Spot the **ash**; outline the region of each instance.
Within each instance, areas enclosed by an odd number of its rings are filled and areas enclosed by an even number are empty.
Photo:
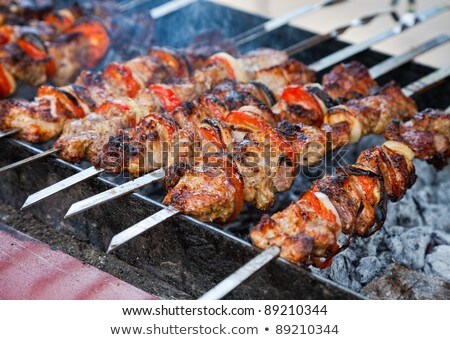
[[[340,284],[371,297],[384,298],[450,298],[450,165],[438,172],[431,165],[419,160],[415,160],[417,179],[415,184],[399,202],[389,204],[387,218],[383,227],[369,239],[358,238],[353,241],[349,248],[336,256],[331,266],[323,271],[312,267],[311,270]],[[381,145],[383,138],[373,136],[364,140],[345,157],[351,162],[355,160],[359,152],[373,145]],[[409,293],[407,297],[397,293],[399,282],[404,282],[404,291]]]

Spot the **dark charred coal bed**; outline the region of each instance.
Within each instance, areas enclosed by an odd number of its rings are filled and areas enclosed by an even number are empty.
[[[163,193],[158,185],[151,186],[137,194],[127,196],[91,210],[74,218],[64,220],[63,216],[72,203],[109,188],[119,181],[105,175],[84,182],[50,198],[29,210],[27,214],[18,211],[28,195],[77,172],[81,168],[51,157],[0,176],[0,222],[11,225],[141,288],[164,298],[197,298],[260,252],[247,241],[248,231],[258,220],[262,213],[248,207],[235,223],[224,226],[209,225],[184,216],[175,218],[156,227],[110,255],[106,255],[105,251],[113,235],[161,209],[160,203]],[[416,162],[418,181],[401,202],[390,205],[385,226],[369,239],[357,240],[345,251],[336,257],[332,266],[325,270],[296,267],[279,258],[233,292],[228,298],[241,299],[288,299],[423,298],[450,298],[450,166],[437,173],[429,164]],[[207,30],[216,29],[231,37],[262,22],[262,18],[210,3],[197,3],[154,22],[154,28],[157,44],[181,47],[193,40],[196,35]],[[243,51],[259,47],[284,48],[313,34],[291,27],[286,26],[243,47]],[[13,140],[4,140],[0,145],[0,165],[5,165],[36,153],[35,147]],[[337,159],[352,163],[360,151],[383,142],[383,138],[372,136],[328,159],[318,168],[322,171],[331,171]],[[381,84],[393,79],[405,85],[429,73],[432,69],[412,62],[379,79]],[[446,83],[416,98],[420,109],[428,107],[447,108],[450,84]],[[320,171],[310,171],[300,175],[290,192],[279,195],[274,211],[284,208],[303,191]],[[328,42],[298,55],[299,60],[309,63],[342,48],[346,44],[339,42]],[[369,51],[360,54],[355,58],[368,66],[375,65],[389,56]]]

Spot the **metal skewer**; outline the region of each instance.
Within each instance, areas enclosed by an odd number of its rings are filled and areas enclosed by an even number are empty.
[[[150,10],[150,14],[153,19],[158,19],[164,16],[174,12],[187,6],[199,0],[173,0],[154,8]],[[132,0],[117,5],[120,12],[125,12],[137,7],[151,2],[153,0]]]
[[[368,49],[375,44],[389,38],[399,34],[404,31],[415,26],[416,25],[432,18],[449,10],[450,8],[450,4],[442,4],[428,9],[416,15],[411,13],[407,13],[400,18],[400,24],[395,27],[376,35],[360,43],[353,45],[351,45],[328,56],[308,66],[317,72],[323,71],[324,70],[355,55]]]
[[[66,216],[69,217],[132,192],[149,184],[161,179],[158,172],[159,170],[143,176],[134,181],[128,182],[122,185],[112,189],[78,202],[71,207]],[[406,63],[422,53],[449,41],[449,35],[441,35],[413,49],[402,55],[392,57],[378,65],[372,67],[369,71],[373,78],[375,79]],[[48,187],[28,197],[22,209],[24,209],[37,203],[52,195],[95,175],[94,170],[99,171],[92,167],[81,172],[67,179]]]
[[[20,129],[13,129],[8,131],[2,132],[0,132],[0,138],[2,138],[14,135],[20,132],[22,130]]]
[[[229,276],[214,288],[198,299],[203,300],[221,299],[230,293],[236,287],[265,266],[269,262],[279,256],[281,249],[276,246],[271,246],[256,257],[246,264],[233,274]],[[450,76],[450,64],[428,75],[409,85],[403,89],[403,93],[407,93],[411,96],[421,92],[433,86]],[[415,89],[413,91],[409,89]]]
[[[20,167],[24,165],[32,162],[36,160],[44,158],[59,151],[59,149],[55,148],[53,148],[48,150],[30,157],[12,164],[8,165],[4,167],[0,168],[0,174],[1,174],[7,171]]]
[[[20,210],[33,205],[50,196],[68,188],[80,182],[97,175],[98,175],[105,171],[102,169],[97,169],[93,166],[50,186],[45,189],[35,193],[29,196],[24,204]]]
[[[240,46],[262,36],[279,28],[289,23],[293,19],[305,14],[313,12],[329,6],[335,5],[350,0],[328,0],[311,6],[305,7],[301,7],[276,18],[270,20],[247,31],[235,36],[232,40],[236,46]]]
[[[173,216],[181,213],[181,211],[169,206],[135,225],[127,229],[113,237],[107,252],[109,252],[127,242],[137,235],[126,230],[130,229],[134,230],[138,227],[140,234],[156,226]],[[411,96],[435,85],[446,78],[450,76],[450,64],[449,66],[441,68],[411,84],[402,89],[403,92],[408,92],[410,97]],[[276,252],[273,248],[272,250],[268,250],[258,255],[264,258],[266,262],[270,261],[268,254],[271,254],[274,258],[277,257]],[[250,270],[249,268],[253,268],[254,272],[261,269],[252,264],[245,270],[241,272],[242,277],[248,278],[250,276],[246,276]],[[222,287],[233,287],[235,283],[231,284],[226,283]],[[229,279],[236,283],[236,276],[233,276]],[[222,298],[223,297],[231,291],[223,292]],[[414,91],[407,90],[411,87]],[[262,263],[265,261],[258,261],[256,261]]]
[[[153,19],[158,19],[169,14],[179,10],[185,7],[198,1],[200,0],[174,0],[167,3],[150,10],[150,14]]]
[[[341,26],[335,29],[328,33],[316,35],[310,38],[304,40],[285,49],[289,56],[292,56],[303,51],[322,43],[335,38],[346,32],[348,30],[352,28],[362,26],[367,24],[371,22],[376,18],[383,15],[390,14],[395,17],[393,8],[381,11],[380,11],[358,18],[353,19],[349,24]]]
[[[247,263],[198,299],[199,300],[218,300],[224,297],[223,292],[230,292],[240,285],[270,262],[276,258],[277,258],[281,251],[280,247],[270,247],[259,255]]]
[[[113,250],[122,245],[126,242],[143,233],[154,226],[155,226],[168,219],[181,213],[180,211],[172,207],[167,207],[149,217],[136,224],[131,227],[126,229],[120,233],[115,235],[112,239],[108,248],[107,253],[111,252]]]
[[[140,188],[149,184],[165,178],[165,172],[163,168],[157,170],[131,181],[119,186],[103,192],[99,194],[92,197],[95,200],[83,200],[76,203],[72,205],[67,213],[66,212],[65,218],[67,218],[82,212],[91,208],[93,204],[97,205],[98,204],[105,203],[113,199],[118,198],[131,192],[135,191]],[[92,201],[98,202],[97,204]]]

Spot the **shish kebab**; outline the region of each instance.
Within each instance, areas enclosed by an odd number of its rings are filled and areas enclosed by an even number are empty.
[[[414,24],[408,25],[404,25],[403,22],[393,31],[387,32],[387,35],[385,31],[382,35],[384,39],[385,38],[397,34],[403,30],[413,26],[415,24],[421,22],[430,18],[448,9],[448,6],[437,6],[425,11],[417,16]],[[360,43],[359,48],[354,48],[351,50],[347,49],[347,53],[342,54],[341,52],[338,57],[335,62],[343,61],[342,60],[349,57],[362,50],[366,49],[367,42],[365,42],[361,44]],[[357,22],[368,22],[376,16],[377,14],[366,17],[355,21]],[[18,131],[14,128],[12,131],[6,132],[2,135],[10,135]],[[378,35],[368,40],[373,41],[380,41],[380,36]],[[320,65],[321,63],[319,62],[319,66],[315,65],[315,69],[319,70],[319,71],[324,69]],[[296,54],[296,49],[291,49],[290,52]]]
[[[65,84],[69,81],[83,68],[96,66],[106,53],[109,45],[108,33],[98,19],[90,19],[86,19],[76,22],[61,30],[55,39],[45,42],[36,32],[42,28],[24,28],[8,26],[0,26],[0,98],[8,97],[15,92],[17,79],[34,86],[41,84],[51,79],[57,84]],[[57,25],[52,23],[48,26],[56,29]]]
[[[118,40],[122,41],[124,37],[119,38],[121,22],[113,22],[115,10],[118,5],[111,1],[95,1],[88,9],[74,6],[48,14],[44,18],[44,23],[40,25],[41,37],[37,34],[37,26],[20,39],[18,44],[8,41],[10,37],[15,37],[14,30],[22,35],[23,29],[9,27],[3,27],[4,39],[0,39],[0,46],[3,40],[13,45],[9,46],[9,51],[3,51],[4,57],[0,56],[9,67],[0,67],[0,98],[5,98],[12,94],[16,87],[14,77],[29,83],[34,86],[41,84],[52,77],[55,85],[63,85],[67,83],[81,66],[93,67],[96,63],[88,60],[86,65],[79,65],[68,74],[66,68],[54,77],[55,70],[59,71],[59,67],[55,67],[55,61],[60,66],[71,63],[60,60],[61,57],[65,57],[74,64],[78,59],[86,58],[86,55],[77,55],[85,49],[79,42],[74,42],[72,48],[68,49],[71,53],[61,53],[61,49],[67,42],[68,37],[75,38],[69,34],[76,30],[71,27],[75,18],[87,12],[101,18],[112,35],[111,42],[116,49],[122,45],[114,46],[114,42]],[[348,0],[328,0],[320,4],[300,8],[279,17],[270,20],[238,36],[248,38],[258,33],[257,37],[270,32],[282,26],[295,17],[321,9]],[[94,59],[93,55],[105,55],[108,46],[106,32],[100,27],[95,27],[99,32],[94,35],[95,30],[91,27],[89,34],[95,36],[90,39],[91,44],[97,43],[96,49],[92,48],[87,55]],[[195,1],[173,1],[150,10],[150,14],[153,19],[157,19],[182,8]],[[345,27],[333,31],[334,36],[343,33],[346,29],[364,24],[370,21],[375,17],[390,11],[383,11],[358,20]],[[66,38],[47,47],[44,41],[54,37],[56,33],[62,31],[67,32]],[[131,6],[138,6],[142,3],[130,3],[124,7],[119,6],[123,10],[129,10]],[[241,39],[237,37],[230,42],[235,46],[239,46]],[[149,34],[139,38],[141,48],[143,42],[148,40]],[[87,35],[87,28],[85,24],[80,24],[84,27],[75,31],[82,31]],[[18,54],[25,58],[26,62],[17,62],[21,59]],[[295,50],[299,51],[306,46],[297,46]],[[94,26],[96,22],[91,18],[90,26]],[[14,58],[6,56],[14,51]],[[144,32],[149,28],[142,28],[138,31]],[[28,65],[28,69],[24,69],[24,65]],[[80,52],[74,55],[74,50]]]
[[[381,146],[376,146],[362,152],[354,165],[343,167],[337,170],[336,175],[327,175],[323,178],[315,181],[309,189],[287,208],[270,216],[265,215],[250,233],[250,238],[257,247],[266,250],[201,297],[201,300],[221,299],[276,257],[280,256],[295,264],[302,265],[312,264],[321,268],[329,266],[337,253],[346,248],[353,237],[369,237],[383,226],[386,215],[387,202],[398,202],[417,179],[412,159],[417,158],[439,166],[450,157],[450,114],[444,111],[428,109],[415,115],[405,123],[395,120],[386,128],[385,137],[389,140]],[[341,240],[341,234],[346,235],[348,240]],[[381,218],[377,218],[377,212],[381,212]]]
[[[441,6],[436,6],[424,11],[421,13],[414,16],[414,20],[412,20],[409,14],[402,17],[399,25],[392,29],[377,35],[358,45],[350,46],[351,48],[346,48],[345,53],[339,52],[333,54],[335,60],[334,63],[341,61],[370,47],[371,44],[375,43],[399,33],[419,23],[429,19],[449,9],[450,5],[439,5]],[[320,71],[332,65],[329,58],[325,58],[312,66],[315,70]],[[375,14],[355,20],[354,24],[350,24],[350,27],[357,25],[360,23],[367,23],[379,14]],[[289,53],[294,54],[298,52],[298,48],[289,49]],[[2,133],[5,134],[10,135],[18,131],[14,129],[11,131]],[[299,50],[310,46],[298,46]],[[339,31],[345,31],[346,27],[344,25],[343,30],[337,30]],[[276,17],[274,21],[281,22]]]
[[[413,26],[418,23],[428,19],[449,9],[449,5],[443,5],[431,8],[419,14],[415,17],[414,24],[410,25],[406,25],[402,24],[397,26],[396,30],[391,30],[384,32],[380,35],[377,35],[360,44],[346,48],[346,53],[337,52],[332,55],[336,55],[336,63],[345,59],[368,48],[369,47],[368,42],[378,42],[385,38],[399,33],[408,28]],[[80,173],[45,190],[36,194],[35,196],[31,198],[31,202],[34,203],[77,183],[83,180],[91,177],[103,172],[103,169],[96,169],[92,167]],[[28,163],[28,160],[24,160],[3,169],[8,169]],[[29,161],[40,158],[52,153],[52,151],[37,155],[29,159]],[[319,63],[318,70],[323,70],[322,66],[328,67],[329,59],[327,63]]]
[[[41,21],[34,20],[29,22],[25,25],[7,24],[0,25],[0,98],[9,97],[15,90],[16,86],[14,77],[34,87],[50,80],[58,87],[67,84],[83,68],[93,68],[107,52],[110,40],[113,48],[118,51],[122,45],[117,45],[117,41],[127,40],[130,44],[138,39],[142,48],[149,48],[152,42],[150,31],[152,23],[152,18],[140,12],[131,15],[128,21],[118,20],[116,10],[117,4],[112,1],[95,1],[83,6],[75,5],[46,14]],[[137,35],[135,31],[129,32],[129,20],[133,20],[133,27],[139,25],[138,32],[144,32]],[[165,15],[176,9],[165,10]],[[125,56],[124,51],[120,51],[120,55]],[[163,9],[164,5],[154,9]]]
[[[280,101],[272,107],[273,113],[264,109],[259,113],[257,103],[250,93],[250,86],[239,85],[226,82],[214,89],[209,95],[201,97],[182,108],[159,118],[161,124],[171,116],[183,129],[191,124],[198,127],[203,118],[219,118],[228,123],[235,121],[232,129],[246,128],[244,123],[238,120],[251,120],[269,130],[278,122],[285,120],[291,123],[302,123],[306,125],[322,126],[324,113],[336,100],[343,102],[353,98],[360,98],[369,95],[369,90],[377,85],[373,79],[403,64],[417,55],[428,50],[438,41],[449,41],[449,36],[441,36],[411,50],[403,55],[391,58],[369,70],[356,62],[336,67],[324,77],[323,91],[316,83],[303,86],[289,86],[283,91]],[[179,137],[182,133],[175,127],[163,134],[156,126],[145,126],[149,119],[143,118],[144,124],[138,124],[136,128],[122,132],[117,136],[110,138],[110,142],[105,144],[97,159],[103,162],[93,161],[94,165],[101,166],[110,172],[122,172],[127,170],[134,176],[149,172],[161,165],[166,168],[177,161],[167,158],[164,163],[146,164],[161,158],[154,155],[160,152],[151,146],[157,141],[155,129],[158,133],[168,137],[173,144],[178,142],[171,134]],[[166,172],[158,171],[142,177],[76,203],[69,210],[67,217],[81,212],[136,190],[166,175]],[[265,122],[258,122],[258,119],[244,114],[229,113],[243,105],[254,106],[253,110],[265,118]],[[23,207],[33,204],[42,199],[41,191],[29,197]],[[308,144],[308,133],[316,137],[322,134],[322,139],[325,139],[324,133],[312,129],[306,130],[304,145]],[[272,195],[263,195],[270,203],[256,204],[260,208],[270,205]],[[72,136],[60,138],[65,143],[73,142]],[[386,96],[395,94],[395,90],[386,91]],[[317,156],[324,150],[317,150]],[[313,137],[311,146],[316,141]],[[265,100],[265,105],[271,105]],[[151,137],[146,139],[143,135]],[[220,221],[224,222],[227,218]]]
[[[278,150],[275,161],[270,159],[271,171],[265,172],[258,161],[256,173],[254,162],[247,162],[240,156],[248,150],[260,156],[262,147],[258,140],[258,134],[250,132],[242,142],[235,145],[230,153],[225,151],[221,155],[232,153],[231,161],[234,167],[228,166],[228,157],[218,166],[214,164],[208,166],[203,164],[189,168],[180,175],[175,172],[166,180],[169,191],[164,200],[168,207],[114,236],[108,249],[110,251],[152,227],[177,214],[185,213],[201,220],[210,221],[212,217],[225,220],[234,218],[241,208],[244,200],[252,202],[258,206],[259,202],[266,203],[266,195],[272,199],[274,191],[288,190],[293,180],[293,168],[298,164],[309,162],[314,165],[318,160],[317,154],[323,155],[325,151],[359,140],[364,133],[382,133],[392,119],[398,118],[406,120],[415,112],[415,103],[404,95],[410,96],[427,88],[450,75],[450,66],[432,73],[400,91],[393,83],[379,89],[380,94],[354,101],[330,109],[325,116],[325,124],[321,129],[301,124],[292,124],[282,122],[275,133],[285,133],[285,140],[299,146],[298,153],[286,152],[286,146],[281,150],[279,141],[276,146]],[[242,182],[225,181],[227,172],[235,168]],[[231,112],[230,116],[254,113],[245,107],[238,111]],[[293,155],[297,156],[294,161],[280,163],[281,155],[285,159]],[[309,153],[308,144],[314,146],[314,152]]]

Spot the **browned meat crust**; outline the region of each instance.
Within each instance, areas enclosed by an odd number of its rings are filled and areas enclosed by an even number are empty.
[[[335,100],[345,101],[366,96],[370,93],[371,89],[377,86],[376,82],[371,77],[367,68],[367,67],[356,61],[353,61],[347,64],[341,64],[333,68],[332,71],[327,74],[323,77],[323,87],[327,94]]]

